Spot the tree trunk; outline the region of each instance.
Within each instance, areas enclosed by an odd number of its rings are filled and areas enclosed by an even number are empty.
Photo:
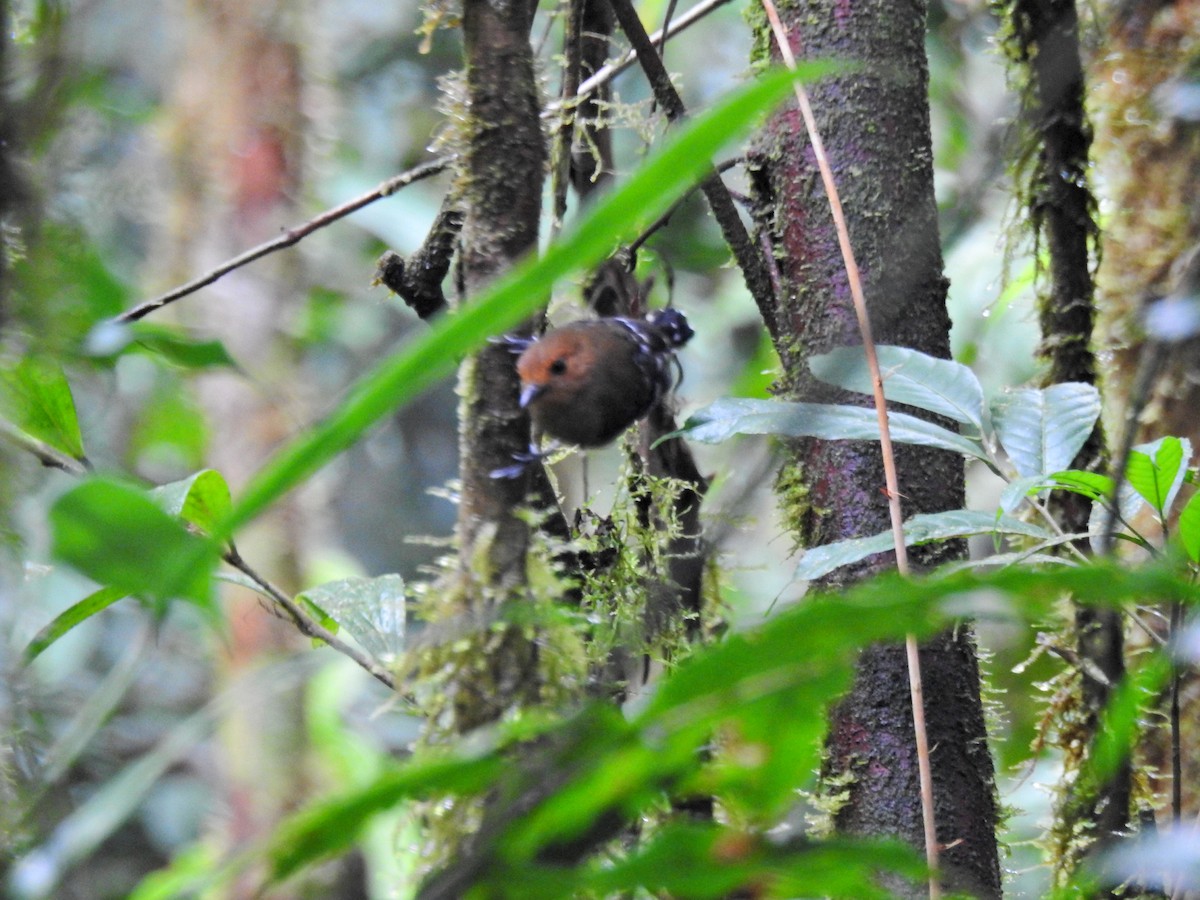
[[[825,79],[809,90],[848,220],[876,340],[947,358],[950,327],[936,222],[924,44],[925,3],[877,0],[849,5],[828,0],[802,0],[780,11],[798,57],[850,59],[859,65],[852,73]],[[815,381],[806,369],[807,356],[861,341],[829,207],[798,110],[793,106],[776,113],[766,124],[758,144],[755,184],[759,229],[774,245],[783,294],[777,299],[778,351],[784,365],[778,392],[790,399],[824,402],[859,402]],[[979,691],[979,675],[972,633],[965,624],[932,640],[921,651],[939,838],[948,887],[988,897],[1001,894],[995,835],[996,801]],[[844,788],[844,801],[835,815],[836,828],[849,834],[898,836],[919,847],[924,841],[905,652],[888,645],[864,651],[851,692],[832,714],[825,775]],[[804,440],[790,444],[777,488],[788,521],[805,547],[885,531],[890,527],[880,453],[875,443]],[[964,463],[955,454],[904,445],[896,451],[905,515],[962,508]],[[836,573],[821,586],[832,589],[895,564],[890,552]],[[915,567],[931,565],[962,547],[939,547],[914,553]],[[768,57],[769,31],[760,26],[758,57]]]
[[[469,0],[462,7],[468,107],[467,144],[462,182],[465,220],[462,232],[461,272],[467,300],[519,259],[536,249],[546,154],[529,33],[536,4],[525,0],[497,3]],[[529,526],[514,514],[527,495],[527,479],[543,474],[538,470],[516,479],[494,479],[490,472],[512,464],[514,453],[528,448],[529,421],[518,405],[519,387],[510,349],[489,344],[464,363],[460,372],[460,470],[462,487],[458,526],[461,576],[467,605],[486,619],[505,600],[505,593],[523,583]],[[485,627],[477,653],[486,654],[485,671],[464,672],[455,686],[453,731],[462,732],[495,719],[512,704],[537,697],[536,646],[517,628],[505,628],[491,636]]]

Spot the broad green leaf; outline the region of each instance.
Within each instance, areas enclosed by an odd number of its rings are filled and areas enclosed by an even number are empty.
[[[83,460],[85,455],[73,397],[65,374],[57,362],[46,358],[24,357],[13,366],[0,369],[0,408],[23,431],[75,459]]]
[[[1178,521],[1178,529],[1179,539],[1188,557],[1195,563],[1200,563],[1200,491],[1192,496],[1180,514]]]
[[[951,360],[939,359],[909,348],[884,345],[875,348],[882,377],[885,397],[888,401],[914,406],[973,427],[977,434],[983,429],[983,392],[978,380],[969,368]],[[873,394],[873,386],[863,347],[842,347],[809,359],[809,366],[816,377],[830,384],[869,395]]]
[[[366,650],[386,667],[399,659],[404,651],[406,624],[406,594],[404,579],[395,573],[375,578],[352,578],[329,583],[304,591],[299,598],[316,606],[332,623],[335,631],[341,626]]]
[[[462,310],[442,317],[419,339],[391,356],[358,383],[327,419],[280,450],[251,480],[218,537],[227,537],[261,513],[267,506],[346,449],[382,417],[406,404],[452,371],[460,359],[491,336],[517,325],[543,304],[553,284],[566,275],[598,263],[623,241],[643,231],[707,170],[714,153],[747,130],[765,112],[785,97],[796,79],[813,80],[836,68],[831,63],[808,63],[793,72],[776,71],[734,92],[671,134],[659,149],[621,186],[599,201],[562,240],[550,246],[542,258],[525,260]]]
[[[1167,517],[1186,473],[1185,463],[1191,456],[1192,450],[1190,440],[1167,436],[1151,443],[1140,445],[1132,449],[1127,463],[1126,476],[1129,483],[1151,506],[1162,521]]]
[[[1093,386],[1079,383],[1062,383],[1042,390],[1032,389],[1013,390],[994,400],[992,406],[992,421],[1000,441],[1017,471],[1022,476],[1044,475],[1070,468],[1077,454],[1091,433],[1100,412],[1099,394]]]
[[[232,506],[229,487],[223,476],[216,470],[204,469],[182,480],[162,485],[153,489],[151,495],[165,512],[210,533],[228,516]]]
[[[191,600],[213,614],[209,571],[217,556],[216,546],[188,532],[184,526],[164,512],[145,492],[125,484],[96,477],[80,484],[57,499],[49,513],[54,556],[101,584],[155,601],[160,615],[170,599],[179,597]],[[198,559],[204,566],[195,566]]]
[[[903,525],[906,547],[936,541],[982,534],[1009,535],[1032,538],[1042,541],[1053,539],[1053,535],[1041,527],[1004,515],[999,516],[982,511],[957,510],[939,513],[915,515]],[[891,530],[869,537],[847,539],[807,550],[795,571],[795,579],[812,580],[823,576],[841,567],[864,559],[872,555],[894,549],[894,539]]]
[[[707,443],[717,443],[739,434],[772,434],[789,437],[811,437],[826,440],[879,440],[878,418],[874,409],[842,405],[805,403],[741,398],[723,398],[697,411],[686,421],[681,430],[692,440]],[[888,412],[891,438],[894,442],[915,444],[948,450],[988,461],[988,457],[978,442],[907,414]]]
[[[82,600],[74,604],[41,629],[25,649],[24,656],[25,661],[29,663],[66,633],[82,622],[126,596],[128,592],[120,588],[104,587],[94,592]]]

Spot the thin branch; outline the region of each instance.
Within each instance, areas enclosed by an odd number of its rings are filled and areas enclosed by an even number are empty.
[[[658,231],[665,227],[681,206],[699,189],[698,185],[685,192],[675,203],[669,207],[667,211],[650,225],[639,235],[631,241],[627,248],[629,252],[635,255],[646,242]],[[738,156],[725,161],[715,166],[717,172],[722,173],[746,161],[743,157]],[[731,191],[730,195],[736,200],[742,200],[740,196]],[[776,295],[778,296],[778,288],[776,284]]]
[[[734,256],[749,290],[772,337],[778,338],[775,303],[770,277],[759,247],[751,240],[727,187],[715,169],[711,169],[700,185],[721,231]],[[686,109],[630,0],[611,0],[611,6],[622,30],[638,54],[638,60],[649,82],[655,97],[671,122],[686,115]]]
[[[909,569],[903,529],[903,516],[882,380],[859,270],[855,259],[839,194],[806,91],[797,81],[793,86],[829,202],[872,380],[875,407],[880,427],[880,442],[898,572],[908,575]],[[934,813],[932,779],[926,727],[918,642],[912,634],[905,637],[915,738],[919,773],[926,856],[930,871],[929,896],[934,900],[942,895],[937,875],[939,851]],[[772,0],[761,0],[782,57],[790,70],[797,67],[787,35]]]
[[[565,217],[567,206],[567,196],[570,179],[571,155],[575,132],[578,90],[581,71],[583,3],[587,0],[571,0],[568,9],[564,38],[564,65],[561,89],[561,117],[559,125],[555,132],[551,154],[551,188],[553,196],[553,211],[550,223],[551,241],[557,236]]]
[[[290,597],[259,574],[242,559],[233,545],[222,557],[228,564],[248,577],[281,608],[304,635],[321,641],[349,658],[391,690],[396,690],[395,678],[391,672],[379,665],[365,654],[350,645],[322,625]]]
[[[404,187],[442,172],[454,162],[454,157],[446,156],[423,164],[385,181],[372,190],[356,198],[324,212],[306,222],[223,263],[206,273],[155,298],[144,302],[117,316],[114,321],[118,323],[127,323],[139,320],[145,316],[214,282],[228,273],[279,250],[292,246],[308,235],[369,205],[394,193]]]
[[[608,64],[580,83],[576,97],[588,96],[630,67],[638,58],[637,50],[631,49],[613,63]],[[704,0],[692,7],[684,14],[670,23],[666,35],[667,41],[675,37],[687,28],[699,21],[718,8],[730,2],[730,0]],[[549,105],[543,116],[556,114],[562,104],[562,100]],[[652,43],[663,44],[663,33],[661,29],[650,36]]]

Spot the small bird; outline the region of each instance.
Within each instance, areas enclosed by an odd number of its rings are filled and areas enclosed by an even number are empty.
[[[581,447],[597,447],[608,443],[643,416],[674,386],[675,353],[695,334],[682,313],[670,308],[652,312],[644,319],[612,317],[576,322],[553,330],[526,345],[516,363],[521,383],[520,406],[529,410],[537,432]]]

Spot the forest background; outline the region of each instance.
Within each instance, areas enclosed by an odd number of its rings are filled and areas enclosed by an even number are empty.
[[[272,876],[279,896],[408,896],[426,875],[436,814],[407,798],[353,824],[329,814],[312,833],[345,830],[354,848],[314,845],[287,859],[280,849],[297,812],[351,789],[377,787],[428,737],[430,698],[389,690],[430,584],[444,584],[460,495],[460,399],[448,377],[412,398],[242,530],[217,597],[194,585],[129,584],[127,570],[157,565],[161,522],[90,553],[64,537],[95,503],[136,504],[127,494],[76,494],[92,470],[167,488],[157,498],[196,527],[211,528],[259,474],[278,448],[304,434],[396,349],[430,328],[375,278],[381,253],[415,254],[439,217],[451,177],[431,162],[461,151],[463,42],[455,9],[349,2],[143,4],[5,3],[4,243],[8,261],[1,296],[9,419],[5,449],[1,763],[6,889],[18,897],[171,896],[175,885],[214,882],[237,897]],[[1105,313],[1099,338],[1111,432],[1120,435],[1130,393],[1149,410],[1146,438],[1190,434],[1196,374],[1186,352],[1158,375],[1158,393],[1136,387],[1137,307],[1177,288],[1180,259],[1195,241],[1192,5],[1145,2],[1087,10],[1079,27],[1097,162],[1069,175],[1094,187],[1102,240],[1081,223]],[[1052,282],[1054,239],[1034,239],[1029,140],[1021,125],[1033,76],[1012,59],[1014,6],[933,0],[925,32],[936,200],[954,359],[970,366],[989,399],[1045,376],[1039,302]],[[1061,834],[1066,696],[1089,676],[1066,633],[1073,616],[1049,602],[979,621],[999,801],[1006,894],[1038,897],[1075,872]],[[680,355],[679,422],[724,396],[765,398],[781,371],[759,313],[702,198],[692,193],[637,253],[650,304],[683,308],[698,335]],[[777,439],[749,435],[693,446],[697,469],[713,480],[703,508],[714,564],[702,630],[746,634],[803,601],[793,537],[772,489],[780,458]],[[718,4],[662,50],[686,106],[700,114],[753,76],[754,33],[740,4]],[[656,152],[673,126],[636,65],[611,80],[617,182]],[[584,502],[600,522],[630,506],[626,451],[615,447],[556,464],[568,511]],[[529,30],[544,100],[558,96],[567,6],[541,5]],[[289,244],[124,327],[113,318],[272,239]],[[977,462],[968,469],[967,509],[995,511],[1006,484]],[[1164,755],[1145,748],[1134,779],[1143,809],[1159,807]],[[403,174],[411,173],[351,214],[300,232],[288,231]],[[556,283],[551,318],[580,314],[583,274]],[[498,776],[463,769],[428,784],[470,796]],[[789,819],[798,833],[818,835],[823,803],[810,798]],[[637,7],[648,28],[688,11],[651,1]],[[36,430],[28,419],[31,383],[55,403]],[[759,827],[778,812],[774,795],[745,817]],[[812,764],[777,791],[813,790]],[[741,165],[726,174],[738,196],[754,190]],[[650,794],[647,833],[669,819]],[[913,869],[878,847],[877,868]],[[1136,713],[1157,723],[1161,704],[1144,698]],[[229,851],[246,846],[259,854],[227,868]],[[522,722],[501,744],[548,727]],[[975,539],[977,556],[998,549],[988,534]],[[46,633],[65,613],[75,627]],[[907,621],[877,636],[902,638]],[[582,217],[572,202],[564,233]],[[333,637],[345,652],[314,646]],[[350,851],[308,868],[333,849]]]

